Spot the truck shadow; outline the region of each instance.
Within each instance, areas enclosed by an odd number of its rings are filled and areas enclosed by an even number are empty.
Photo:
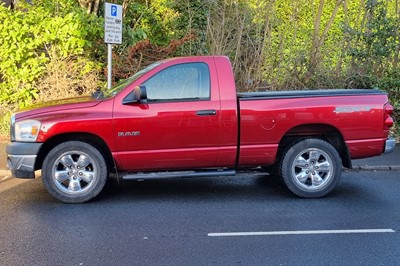
[[[304,199],[296,196],[288,190],[282,180],[276,176],[265,174],[241,174],[233,177],[216,177],[184,179],[180,178],[139,181],[120,181],[119,183],[114,179],[109,180],[105,188],[100,195],[92,201],[98,203],[106,201],[115,202],[161,202],[165,201],[172,202],[232,202],[236,201],[241,202],[245,201],[248,202],[287,202],[293,203],[315,202],[312,204],[321,204],[335,202],[349,203],[354,204],[372,201],[376,203],[382,200],[374,189],[346,178],[345,174],[341,182],[335,190],[326,197],[318,199]]]
[[[136,204],[172,202],[183,203],[214,202],[218,203],[231,202],[246,202],[250,203],[255,202],[267,204],[273,202],[280,202],[294,204],[308,202],[307,204],[324,204],[329,202],[359,204],[370,202],[374,204],[385,203],[384,194],[380,193],[370,184],[365,184],[352,178],[346,178],[346,174],[336,190],[326,197],[319,199],[301,199],[290,192],[278,177],[265,174],[240,174],[233,177],[215,177],[184,179],[180,178],[139,181],[118,181],[114,179],[110,179],[101,193],[87,204]],[[25,201],[30,204],[62,204],[49,195],[43,185],[40,177],[20,184],[0,193],[3,198],[23,205]]]
[[[110,200],[123,201],[153,201],[157,200],[178,201],[239,201],[280,200],[293,200],[298,198],[289,191],[278,177],[265,174],[247,175],[242,174],[232,177],[223,177],[189,178],[191,179],[178,178],[138,181],[118,181],[115,179],[110,179],[102,193],[94,201],[106,201]]]

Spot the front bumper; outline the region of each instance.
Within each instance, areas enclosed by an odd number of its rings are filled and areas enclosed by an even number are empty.
[[[384,155],[385,154],[387,154],[393,152],[394,149],[396,144],[396,140],[392,137],[390,137],[386,140],[385,145]]]
[[[6,148],[7,156],[7,165],[11,172],[14,177],[19,178],[35,178],[35,164],[38,153],[43,143],[31,143],[13,142],[8,144]]]

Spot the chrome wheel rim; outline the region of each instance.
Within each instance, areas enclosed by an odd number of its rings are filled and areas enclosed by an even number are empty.
[[[71,151],[61,154],[55,161],[52,174],[53,180],[58,189],[65,193],[72,195],[83,194],[92,188],[95,182],[98,170],[97,166],[91,157],[85,153],[81,151]]]
[[[310,148],[311,149],[306,149],[297,154],[292,164],[292,175],[297,185],[304,189],[313,191],[318,190],[322,188],[327,185],[332,178],[334,172],[332,159],[327,153],[320,149]]]

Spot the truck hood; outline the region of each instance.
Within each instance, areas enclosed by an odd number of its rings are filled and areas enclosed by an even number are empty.
[[[32,105],[25,109],[21,110],[16,115],[17,119],[31,116],[45,113],[62,111],[65,110],[77,109],[94,107],[99,104],[102,100],[93,99],[89,96],[81,96],[79,97],[69,98],[50,101],[36,104]]]

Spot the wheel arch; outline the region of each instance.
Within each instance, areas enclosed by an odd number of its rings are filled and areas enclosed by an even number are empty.
[[[44,142],[40,150],[36,160],[35,166],[35,170],[41,169],[45,158],[50,151],[55,147],[60,144],[69,141],[81,141],[89,144],[93,146],[100,151],[103,156],[105,161],[106,161],[107,167],[108,172],[112,172],[115,167],[115,165],[112,154],[108,146],[104,140],[98,136],[90,133],[82,132],[71,133],[61,134],[53,137]]]
[[[337,151],[342,160],[343,167],[350,168],[352,167],[352,165],[348,149],[343,137],[343,136],[339,130],[333,126],[325,124],[309,124],[297,126],[289,130],[283,137],[280,142],[278,147],[277,162],[282,159],[283,154],[286,149],[290,146],[299,141],[310,137],[317,138],[324,140],[331,144]]]

